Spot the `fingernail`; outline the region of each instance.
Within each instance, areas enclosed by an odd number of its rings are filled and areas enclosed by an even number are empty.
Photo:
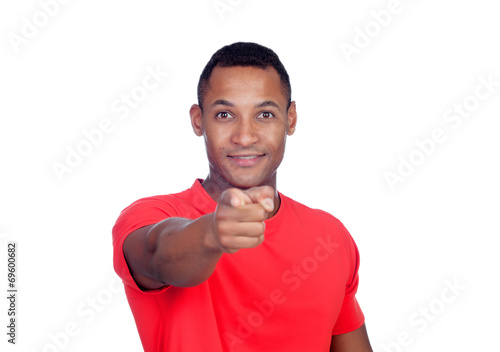
[[[273,210],[271,209],[275,209],[274,208],[273,200],[269,198],[265,198],[267,199],[264,199],[264,203],[268,209]]]

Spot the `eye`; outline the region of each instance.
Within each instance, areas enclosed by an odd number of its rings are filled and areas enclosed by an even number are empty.
[[[230,113],[226,111],[221,111],[223,112],[219,112],[216,116],[217,118],[222,119],[229,119],[234,117],[230,114]]]
[[[269,119],[274,117],[274,114],[270,112],[266,112],[268,111],[260,113],[257,117],[259,119]]]

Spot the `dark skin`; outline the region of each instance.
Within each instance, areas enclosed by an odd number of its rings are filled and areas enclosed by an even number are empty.
[[[218,204],[215,212],[193,220],[181,218],[169,218],[156,224],[144,227],[131,233],[124,242],[124,254],[135,281],[144,290],[156,289],[168,285],[191,287],[202,283],[211,276],[222,254],[235,252],[260,245],[264,240],[265,220],[275,214],[279,208],[280,202],[276,188],[276,172],[284,156],[286,137],[294,133],[297,117],[295,102],[288,104],[279,76],[274,68],[234,67],[222,68],[217,66],[213,72],[204,98],[203,108],[194,104],[190,110],[191,121],[194,133],[204,138],[209,162],[209,175],[201,185]],[[365,352],[372,351],[364,325],[353,332],[332,336],[331,352]]]

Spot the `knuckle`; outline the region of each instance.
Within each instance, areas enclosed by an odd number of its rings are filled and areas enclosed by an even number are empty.
[[[265,220],[267,217],[267,211],[261,206],[259,206],[258,213],[259,219]]]
[[[230,248],[231,243],[228,237],[227,236],[223,236],[219,238],[219,242],[222,247],[226,249]]]
[[[219,204],[231,205],[231,200],[235,197],[237,197],[237,193],[236,195],[235,190],[236,189],[230,188],[222,192],[219,198]]]
[[[258,236],[262,236],[265,230],[265,224],[262,222],[256,222],[251,225],[253,225],[250,231],[251,231],[249,235],[251,235],[254,239],[260,237]]]
[[[258,237],[257,240],[257,245],[258,245],[262,244],[264,240],[264,236],[262,235]]]
[[[227,219],[229,214],[229,209],[226,207],[222,206],[218,206],[215,213],[215,220],[218,222],[223,221]]]
[[[234,194],[234,189],[230,188],[228,189],[227,189],[223,192],[223,196],[227,199],[229,199],[234,196],[235,192]]]
[[[231,195],[233,194],[235,189],[233,188],[228,188],[222,192],[222,195]]]
[[[264,186],[263,187],[263,192],[266,194],[272,194],[274,191],[272,187],[270,186],[266,186],[268,185]]]
[[[227,224],[228,223],[224,221],[220,221],[216,223],[216,229],[219,236],[224,236],[226,233],[228,228]]]
[[[256,247],[261,244],[263,243],[264,238],[261,234],[260,236],[254,238],[252,242],[252,247]]]
[[[265,224],[266,223],[262,222],[260,224],[260,233],[261,235],[264,234],[265,230]]]

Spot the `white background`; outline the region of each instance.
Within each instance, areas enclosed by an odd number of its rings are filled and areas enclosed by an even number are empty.
[[[121,209],[140,197],[176,192],[189,188],[196,177],[206,177],[207,169],[203,142],[192,133],[187,109],[196,101],[196,85],[200,72],[214,51],[234,41],[254,41],[270,47],[278,53],[290,75],[299,116],[296,134],[288,139],[286,156],[279,173],[278,190],[305,204],[327,210],[343,221],[357,242],[361,255],[359,298],[374,351],[494,351],[497,345],[500,285],[498,278],[499,195],[500,59],[498,11],[491,0],[458,1],[402,0],[384,26],[375,23],[373,14],[388,9],[390,1],[297,1],[231,0],[230,10],[219,16],[211,0],[185,1],[70,1],[44,17],[41,5],[50,1],[4,1],[0,7],[1,44],[0,90],[0,178],[1,286],[7,296],[6,242],[18,242],[18,344],[11,347],[2,327],[1,351],[138,351],[142,349],[123,290],[114,288],[118,282],[112,268],[111,228]],[[114,130],[59,181],[52,163],[64,163],[69,150],[85,139],[82,131],[96,129],[102,119],[111,119]],[[147,67],[158,67],[171,74],[122,120],[110,105],[142,83]],[[481,100],[459,127],[442,117],[454,104],[473,103],[480,76],[498,83],[489,97]],[[397,173],[401,158],[408,160],[411,154],[419,164],[391,189],[384,173]],[[446,140],[434,147],[423,159],[414,140],[428,139],[436,127],[445,132]],[[7,299],[1,299],[0,326],[7,326]],[[440,298],[448,280],[459,286],[455,294],[447,290],[446,303]],[[356,35],[358,47],[353,55],[344,54],[340,45],[355,45]],[[27,25],[23,18],[40,26],[26,38]],[[70,324],[78,335],[66,338],[61,334]],[[420,316],[422,308],[429,309],[429,319]],[[57,335],[60,348],[49,338]],[[362,43],[361,31],[370,35]]]

